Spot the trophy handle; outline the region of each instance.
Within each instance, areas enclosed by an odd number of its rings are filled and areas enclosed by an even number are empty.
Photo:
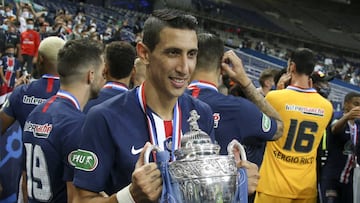
[[[227,149],[229,155],[234,154],[233,151],[234,148],[237,148],[239,150],[240,154],[240,158],[241,160],[245,160],[246,161],[247,159],[244,147],[236,140],[235,139],[233,140],[228,144]]]
[[[159,147],[156,145],[151,145],[151,146],[147,148],[144,154],[144,164],[148,164],[149,163],[150,153],[154,151],[158,152],[161,151],[160,147]]]

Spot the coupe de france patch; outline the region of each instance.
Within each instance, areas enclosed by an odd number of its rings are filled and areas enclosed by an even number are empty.
[[[84,171],[92,171],[96,168],[98,164],[98,160],[97,156],[93,152],[79,149],[79,150],[72,151],[68,156],[68,162],[76,168]]]
[[[268,116],[263,113],[262,120],[262,129],[264,133],[265,131],[265,133],[270,131],[271,127],[271,120]]]

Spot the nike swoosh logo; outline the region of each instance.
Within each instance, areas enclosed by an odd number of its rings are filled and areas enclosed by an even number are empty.
[[[138,149],[135,149],[134,146],[132,146],[131,151],[132,155],[136,155],[140,153],[141,153],[141,152],[143,149],[143,147]]]

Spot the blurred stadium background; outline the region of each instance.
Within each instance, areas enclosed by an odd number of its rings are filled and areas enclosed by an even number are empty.
[[[100,40],[106,40],[110,31],[112,38],[118,34],[118,38],[135,43],[138,38],[138,33],[144,21],[153,9],[168,7],[184,10],[196,16],[200,24],[200,30],[218,34],[226,43],[228,49],[234,49],[243,60],[248,73],[256,85],[260,73],[264,68],[271,67],[280,69],[286,66],[286,60],[291,52],[298,47],[308,47],[316,52],[318,63],[315,70],[320,70],[329,75],[334,75],[335,79],[331,83],[332,91],[329,98],[334,103],[334,107],[339,111],[344,95],[350,91],[360,92],[360,13],[360,2],[353,0],[248,0],[106,0],[83,0],[79,1],[57,0],[3,0],[4,5],[15,5],[16,2],[31,3],[37,12],[46,11],[44,16],[48,26],[54,26],[56,17],[62,12],[73,17],[72,29],[75,29],[75,18],[79,11],[84,13],[86,28],[95,27]]]

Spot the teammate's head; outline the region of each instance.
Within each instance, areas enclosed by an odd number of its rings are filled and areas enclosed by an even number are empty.
[[[207,33],[202,33],[198,34],[198,50],[197,61],[196,70],[206,70],[213,71],[214,69],[219,70],[220,70],[221,66],[221,60],[224,53],[224,44],[222,40],[217,36],[213,34]]]
[[[274,69],[270,68],[266,68],[268,69],[264,69],[261,73],[259,78],[259,82],[262,88],[263,87],[269,87],[269,88],[273,86],[275,84],[274,79]]]
[[[65,42],[64,40],[58,37],[57,37],[51,36],[53,37],[48,37],[41,41],[41,42],[38,49],[38,53],[37,68],[39,72],[40,75],[47,74],[47,73],[52,74],[57,74],[56,65],[57,65],[58,53],[60,49],[64,46]]]
[[[143,31],[143,43],[148,47],[150,51],[153,51],[160,40],[160,32],[166,27],[182,29],[196,30],[197,23],[197,19],[193,16],[186,14],[181,11],[169,9],[163,9],[159,10],[155,10],[151,16],[145,21]]]
[[[329,82],[330,81],[334,79],[334,76],[329,76],[324,73],[321,71],[314,71],[311,75],[312,80],[313,84],[313,88],[315,88],[318,93],[325,98],[329,98],[328,97],[331,91],[331,88]]]
[[[136,58],[134,63],[135,73],[133,76],[132,82],[134,87],[141,85],[141,83],[145,80],[146,76],[146,67],[144,63],[142,62],[140,58]]]
[[[90,85],[91,93],[90,98],[94,98],[103,85],[104,84],[103,71],[104,67],[103,46],[101,43],[88,39],[81,39],[77,40],[73,40],[67,41],[63,48],[59,50],[58,57],[58,72],[60,76],[60,81],[61,85],[70,86],[75,86],[80,83]]]
[[[360,106],[360,94],[356,92],[349,92],[349,93],[345,95],[344,100],[344,111],[345,113],[350,111],[351,109],[355,107]]]
[[[9,56],[14,56],[15,50],[15,46],[13,44],[9,43],[7,44],[5,44],[5,54]]]
[[[116,79],[121,79],[127,77],[129,77],[133,69],[134,65],[134,61],[136,56],[136,52],[135,49],[130,43],[122,41],[115,41],[108,44],[105,49],[105,60],[106,66],[105,71],[105,75],[109,74],[110,77]]]
[[[314,69],[315,65],[315,57],[313,51],[307,48],[297,48],[291,55],[291,56],[289,60],[289,68],[295,68],[295,72],[299,74],[304,74],[310,76]]]

